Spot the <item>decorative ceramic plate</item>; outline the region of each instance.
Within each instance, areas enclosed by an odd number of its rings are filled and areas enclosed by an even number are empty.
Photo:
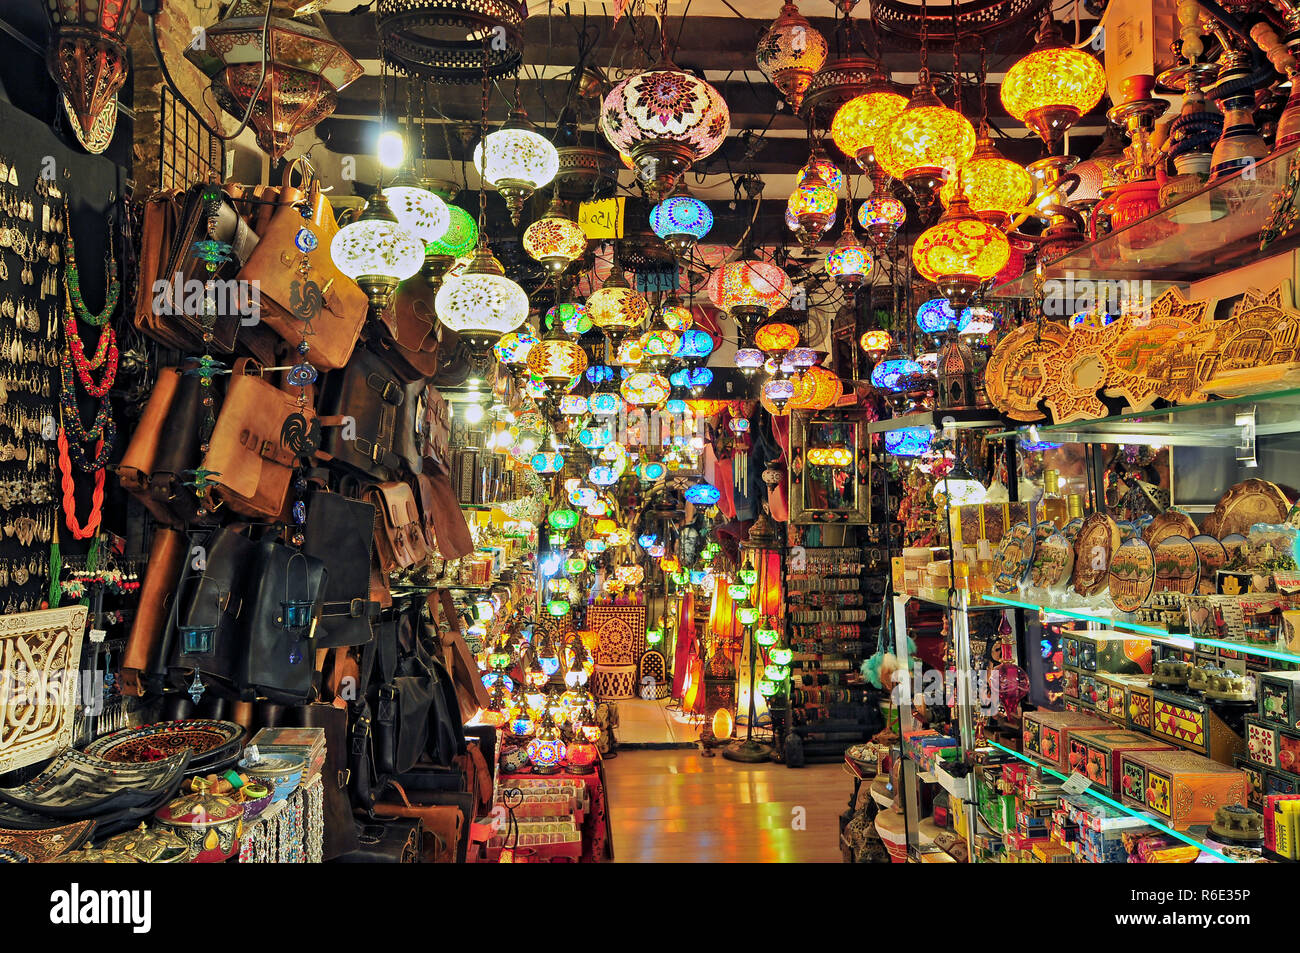
[[[1205,534],[1191,536],[1190,541],[1196,551],[1199,567],[1198,591],[1202,594],[1213,594],[1215,590],[1216,572],[1227,564],[1228,554],[1223,544],[1215,537]]]
[[[1123,542],[1114,553],[1108,573],[1109,598],[1118,610],[1128,613],[1136,612],[1150,600],[1155,578],[1155,563],[1151,547],[1140,538],[1134,537]]]
[[[0,863],[36,863],[43,862],[80,847],[87,839],[95,826],[95,820],[84,820],[72,824],[40,830],[20,830],[0,829]]]
[[[1071,580],[1072,587],[1078,594],[1086,597],[1101,594],[1107,586],[1111,558],[1121,544],[1121,534],[1118,526],[1113,519],[1103,513],[1093,513],[1086,518],[1074,541],[1074,561]]]
[[[999,593],[1007,594],[1017,590],[1032,560],[1033,554],[1033,533],[1028,523],[1017,521],[1003,538],[995,557],[994,566],[996,574],[993,584]]]
[[[1197,535],[1197,529],[1194,522],[1186,514],[1176,510],[1169,510],[1164,513],[1154,517],[1142,534],[1143,538],[1150,546],[1155,547],[1168,536],[1182,536],[1190,539]]]
[[[994,406],[1013,419],[1023,421],[1036,421],[1045,418],[1037,406],[1049,387],[1042,359],[1065,345],[1070,333],[1059,323],[1044,322],[1040,330],[1035,323],[1025,324],[1012,331],[999,341],[989,359],[985,374],[986,393]]]
[[[1253,478],[1241,482],[1229,489],[1219,501],[1214,511],[1220,538],[1233,534],[1246,534],[1255,523],[1276,524],[1284,522],[1290,507],[1285,495],[1277,485],[1268,481]]]
[[[1201,524],[1201,533],[1221,540],[1223,534],[1220,533],[1218,517],[1212,512],[1203,517]]]
[[[1073,547],[1065,535],[1059,532],[1053,532],[1036,545],[1030,577],[1033,586],[1052,589],[1060,586],[1069,578],[1074,556]]]
[[[0,788],[0,800],[34,812],[51,816],[97,816],[104,812],[146,805],[177,790],[188,762],[189,752],[183,751],[163,760],[133,765],[115,763],[69,749],[62,752],[37,776],[26,783],[10,788]]]
[[[1062,533],[1072,544],[1079,530],[1082,528],[1084,521],[1082,517],[1075,517],[1066,524],[1061,530]]]
[[[1155,592],[1176,592],[1186,595],[1196,593],[1199,576],[1199,562],[1196,549],[1187,536],[1176,535],[1167,537],[1154,547],[1156,571]]]
[[[84,749],[87,754],[112,762],[136,764],[164,759],[186,750],[191,753],[191,767],[197,767],[227,745],[238,744],[242,739],[245,730],[235,722],[198,719],[159,723],[124,729],[97,739]]]
[[[1249,551],[1249,539],[1242,533],[1233,533],[1222,536],[1220,540],[1225,550],[1228,563],[1232,563]]]

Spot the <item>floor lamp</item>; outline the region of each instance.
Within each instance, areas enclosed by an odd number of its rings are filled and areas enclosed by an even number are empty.
[[[754,605],[753,594],[757,589],[760,604],[767,598],[767,553],[776,547],[777,539],[776,529],[764,510],[752,524],[747,538],[741,545],[742,564],[738,574],[749,574],[750,594],[736,610],[736,618],[744,627],[749,647],[749,681],[748,714],[744,741],[735,742],[722,749],[721,754],[729,760],[747,763],[761,763],[771,759],[773,747],[753,740],[753,729],[757,716],[757,707],[755,697],[757,668],[760,663],[758,646],[754,639],[755,625],[762,616],[759,606]]]

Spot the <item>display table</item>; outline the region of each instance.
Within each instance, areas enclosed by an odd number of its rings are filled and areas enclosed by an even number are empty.
[[[514,788],[523,789],[538,782],[580,782],[585,789],[585,795],[572,811],[557,815],[548,812],[553,809],[526,800],[515,808],[515,817],[522,833],[532,826],[531,819],[545,817],[558,829],[570,816],[582,836],[578,842],[522,845],[515,848],[515,862],[575,862],[594,863],[613,859],[612,842],[609,833],[602,762],[597,761],[595,773],[577,774],[565,771],[550,775],[535,774],[530,770],[500,774],[494,808],[501,806],[503,793]],[[487,841],[487,861],[499,862],[503,845],[495,835]],[[505,830],[499,825],[494,825],[494,830]]]

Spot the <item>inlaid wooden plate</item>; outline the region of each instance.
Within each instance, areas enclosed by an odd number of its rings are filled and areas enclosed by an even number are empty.
[[[1013,419],[1026,422],[1045,419],[1038,406],[1050,385],[1045,375],[1043,359],[1064,346],[1069,337],[1067,329],[1056,322],[1044,322],[1041,329],[1034,323],[1022,325],[1003,337],[995,347],[986,367],[985,376],[986,391],[990,401],[1003,413]]]
[[[1159,382],[1147,374],[1148,364],[1175,335],[1191,328],[1202,320],[1212,301],[1187,301],[1176,287],[1171,287],[1153,303],[1150,317],[1125,316],[1117,334],[1116,344],[1112,354],[1112,370],[1105,393],[1109,396],[1122,396],[1134,411],[1148,410],[1159,396]]]
[[[1142,533],[1142,537],[1150,546],[1155,547],[1168,536],[1182,536],[1190,539],[1197,535],[1197,528],[1191,518],[1184,513],[1174,510],[1170,510],[1154,517],[1152,521]]]
[[[1199,579],[1199,562],[1196,549],[1187,536],[1173,535],[1166,538],[1153,547],[1156,567],[1155,592],[1171,591],[1188,595],[1196,592]]]
[[[1017,590],[1033,558],[1034,535],[1028,523],[1024,522],[1016,522],[1003,538],[995,557],[995,567],[996,574],[993,584],[999,593],[1008,594]]]
[[[1231,396],[1237,396],[1283,386],[1300,358],[1300,312],[1295,311],[1291,282],[1285,280],[1266,294],[1249,288],[1234,308],[1230,318],[1219,323],[1213,344],[1207,353],[1203,387],[1203,392]]]
[[[1123,612],[1130,613],[1137,611],[1149,601],[1155,580],[1155,563],[1152,548],[1140,538],[1134,537],[1123,542],[1114,553],[1107,576],[1110,599],[1116,608]]]
[[[1106,386],[1112,369],[1112,353],[1116,345],[1118,324],[1101,327],[1077,327],[1072,330],[1065,345],[1043,356],[1042,361],[1048,382],[1043,398],[1051,411],[1054,423],[1059,424],[1084,419],[1090,420],[1106,416],[1107,410],[1098,393]]]
[[[1232,534],[1248,534],[1250,527],[1256,523],[1277,524],[1285,521],[1290,505],[1285,495],[1277,485],[1268,481],[1252,478],[1237,484],[1228,490],[1216,505],[1215,512],[1220,539]]]
[[[1074,541],[1074,562],[1071,579],[1072,586],[1078,594],[1086,597],[1101,594],[1107,587],[1110,561],[1122,542],[1119,528],[1113,519],[1103,513],[1093,513],[1086,518]]]

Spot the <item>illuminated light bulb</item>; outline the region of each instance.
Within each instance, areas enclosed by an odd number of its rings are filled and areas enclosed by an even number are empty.
[[[405,140],[401,133],[394,130],[387,130],[380,134],[377,141],[377,158],[381,165],[389,169],[399,169],[405,161],[406,149]]]
[[[504,124],[476,146],[473,157],[475,167],[485,183],[499,192],[507,204],[513,224],[518,225],[524,202],[538,189],[550,183],[558,172],[558,154],[553,144],[538,132],[522,109],[514,109]]]
[[[971,123],[960,113],[944,105],[935,93],[927,70],[923,68],[905,109],[891,121],[877,143],[876,158],[883,170],[906,184],[924,209],[932,204],[938,187],[945,181],[950,170],[959,170],[971,157],[975,144],[975,134]]]
[[[1000,93],[1002,103],[1009,113],[1035,132],[1049,146],[1053,145],[1066,130],[1097,105],[1106,89],[1105,71],[1097,59],[1085,51],[1072,48],[1065,41],[1059,25],[1048,19],[1035,47],[1007,71],[1002,83]]]
[[[1004,157],[984,131],[979,138],[970,161],[961,169],[961,175],[948,180],[940,190],[940,199],[945,207],[950,207],[960,185],[972,212],[982,219],[1000,228],[1004,227],[1030,203],[1035,191],[1033,180],[1024,167]]]

